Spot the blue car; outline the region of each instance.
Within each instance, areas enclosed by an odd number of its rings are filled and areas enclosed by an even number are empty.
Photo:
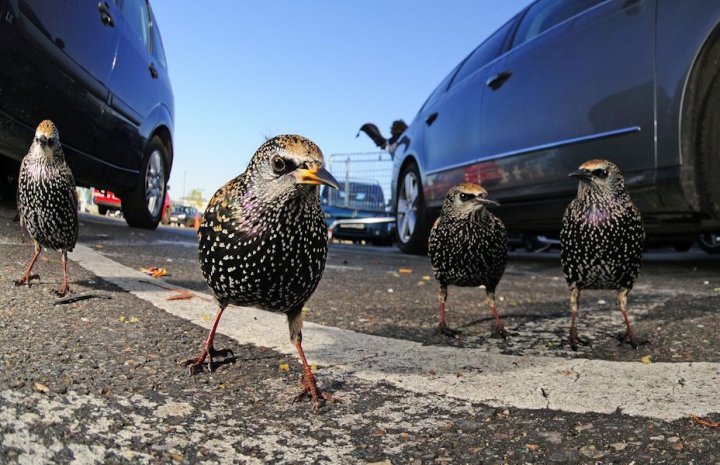
[[[0,0],[0,196],[10,200],[15,194],[20,161],[27,152],[39,121],[52,119],[59,131],[65,155],[78,185],[111,191],[120,198],[125,219],[132,226],[151,229],[156,227],[162,218],[166,189],[173,161],[174,98],[158,23],[147,0],[97,1]]]
[[[646,230],[650,237],[671,236],[694,240],[698,234],[720,232],[720,8],[717,0],[536,0],[504,24],[457,65],[432,92],[398,142],[394,160],[392,182],[399,248],[408,253],[425,252],[429,231],[449,188],[460,182],[479,182],[501,206],[493,209],[511,232],[558,237],[564,210],[577,191],[577,182],[567,176],[585,161],[596,158],[610,159],[622,169],[632,197],[642,214]]]

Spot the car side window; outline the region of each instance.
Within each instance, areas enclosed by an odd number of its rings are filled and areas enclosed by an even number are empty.
[[[123,15],[129,27],[142,42],[149,51],[150,49],[150,29],[149,12],[146,0],[123,0]]]
[[[607,0],[540,0],[529,8],[521,22],[515,35],[512,46],[514,48],[559,24]]]
[[[167,68],[167,64],[163,46],[161,37],[159,29],[156,21],[151,9],[152,27],[152,34],[151,51],[153,56],[163,68]]]
[[[460,69],[455,76],[450,86],[460,82],[475,72],[479,70],[495,59],[500,53],[505,40],[515,21],[510,21],[489,37],[471,53],[462,65]]]

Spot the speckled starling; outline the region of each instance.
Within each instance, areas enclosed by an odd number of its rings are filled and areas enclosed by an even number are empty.
[[[622,341],[637,349],[638,343],[635,339],[626,311],[627,297],[639,273],[645,238],[645,234],[640,213],[631,200],[626,188],[623,176],[616,165],[606,160],[590,160],[569,175],[580,180],[577,196],[569,205],[563,217],[561,236],[562,251],[561,256],[562,267],[571,291],[570,301],[572,316],[569,342],[573,350],[577,350],[578,344],[587,344],[577,334],[576,321],[580,292],[584,289],[610,289],[618,291],[618,303],[628,330]]]
[[[296,346],[304,368],[303,391],[296,400],[310,393],[316,408],[319,396],[330,399],[329,395],[320,392],[302,350],[302,308],[318,286],[325,266],[328,247],[327,229],[319,197],[319,184],[339,188],[338,183],[324,167],[323,153],[312,141],[297,135],[282,135],[266,141],[253,156],[246,171],[220,188],[210,200],[199,229],[199,257],[202,271],[219,305],[217,317],[200,356],[185,362],[193,373],[199,370],[207,356],[212,371],[212,357],[229,355],[231,351],[214,349],[213,340],[219,320],[227,305],[250,306],[287,315],[291,340]]]
[[[77,192],[74,178],[70,168],[66,163],[56,126],[48,119],[39,124],[29,151],[22,161],[18,181],[17,203],[20,220],[21,230],[25,229],[33,240],[35,248],[34,254],[24,275],[15,281],[15,285],[28,284],[34,279],[39,279],[38,275],[31,274],[34,265],[43,247],[62,251],[63,287],[55,293],[63,297],[70,291],[67,276],[67,252],[73,250],[78,236]]]
[[[431,231],[429,241],[429,254],[434,274],[440,285],[439,293],[440,309],[440,332],[453,338],[459,331],[449,329],[445,321],[445,306],[448,286],[474,287],[485,286],[488,305],[496,322],[495,333],[507,339],[507,333],[495,307],[495,291],[506,267],[508,246],[506,230],[502,221],[487,209],[486,205],[498,205],[487,197],[487,191],[479,185],[470,183],[462,183],[450,189],[444,202],[440,216],[435,223]]]

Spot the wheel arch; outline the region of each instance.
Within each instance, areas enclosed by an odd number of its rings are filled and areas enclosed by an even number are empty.
[[[686,199],[695,211],[707,213],[713,215],[715,219],[720,220],[720,193],[716,190],[714,195],[708,184],[707,161],[703,162],[701,145],[702,118],[709,105],[708,98],[713,87],[720,79],[720,22],[718,22],[710,32],[697,53],[693,61],[685,83],[682,102],[680,126],[681,176],[681,184]],[[713,166],[720,169],[720,161]],[[720,175],[720,170],[715,171]],[[720,159],[720,154],[716,158]]]

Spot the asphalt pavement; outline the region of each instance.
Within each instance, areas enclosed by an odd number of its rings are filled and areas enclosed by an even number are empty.
[[[720,341],[717,336],[720,306],[720,259],[695,250],[684,254],[654,249],[647,253],[637,286],[629,296],[629,313],[637,334],[653,343],[636,351],[619,345],[615,336],[625,328],[611,292],[586,292],[581,298],[579,333],[593,342],[576,353],[561,345],[569,327],[568,292],[560,271],[557,251],[535,254],[512,252],[506,274],[498,289],[498,310],[512,336],[508,342],[490,337],[491,319],[482,290],[449,288],[448,323],[463,332],[457,340],[437,333],[437,291],[427,257],[406,256],[391,248],[332,244],[324,279],[305,310],[304,348],[321,387],[342,400],[313,413],[309,402],[292,404],[301,371],[284,317],[252,309],[230,308],[223,317],[215,345],[235,352],[211,373],[205,371],[192,377],[177,363],[198,353],[216,312],[200,274],[193,230],[162,227],[153,232],[127,228],[122,221],[82,214],[79,246],[70,255],[69,273],[74,297],[91,297],[60,305],[51,291],[62,283],[59,252],[43,252],[37,266],[41,282],[17,288],[11,281],[25,269],[33,246],[21,243],[11,208],[0,209],[0,250],[4,256],[0,292],[0,463],[632,463],[720,463]],[[139,269],[166,268],[166,276],[153,278]]]

